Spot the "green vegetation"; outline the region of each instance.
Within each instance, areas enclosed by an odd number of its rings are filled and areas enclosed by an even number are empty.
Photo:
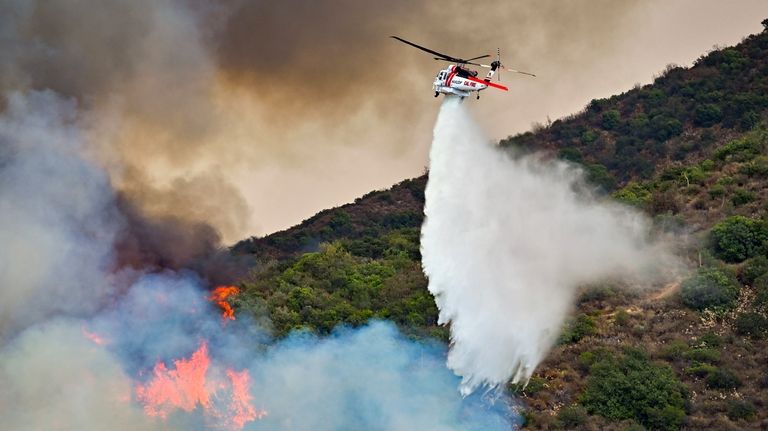
[[[568,429],[580,427],[586,422],[588,414],[586,409],[582,406],[578,405],[572,405],[561,408],[557,416],[558,424],[562,427]]]
[[[580,400],[590,413],[597,414],[613,420],[633,419],[651,429],[670,430],[679,429],[685,418],[686,391],[669,366],[652,362],[640,351],[631,349],[618,357],[606,357],[594,363],[590,369],[590,375],[587,381],[585,390]]]
[[[732,420],[752,420],[756,417],[757,409],[752,401],[745,400],[730,400],[728,403],[727,416]]]
[[[655,293],[600,284],[579,294],[576,309],[563,334],[527,386],[506,385],[523,406],[527,429],[677,429],[685,421],[685,429],[755,428],[768,419],[764,396],[768,383],[768,369],[753,369],[763,364],[768,341],[765,327],[768,305],[768,32],[749,37],[736,47],[713,51],[697,60],[694,68],[668,67],[655,82],[606,99],[592,100],[583,112],[501,141],[500,146],[548,153],[582,166],[586,178],[598,191],[650,214],[656,230],[702,241],[680,241],[675,244],[683,261],[706,267],[681,283],[679,294],[659,298]],[[232,301],[238,312],[271,317],[278,337],[297,327],[326,334],[337,324],[358,325],[375,318],[391,319],[411,337],[431,336],[447,341],[448,328],[435,325],[437,312],[420,267],[419,228],[423,220],[425,176],[359,197],[354,203],[321,212],[293,228],[261,238],[251,238],[234,245],[232,253],[254,263],[247,278],[240,283],[244,293]],[[627,344],[646,349],[652,358],[631,350],[622,351]],[[688,401],[686,391],[698,394]]]
[[[737,334],[748,336],[755,338],[764,338],[768,333],[768,319],[759,313],[751,312],[740,313],[735,320],[734,327]]]
[[[697,274],[685,280],[681,286],[681,297],[684,304],[692,308],[699,310],[709,309],[718,310],[722,310],[730,308],[733,306],[738,295],[739,288],[734,279],[728,274],[721,270],[712,268],[705,268],[700,270]]]
[[[564,344],[571,343],[576,343],[585,337],[593,335],[597,333],[597,325],[594,318],[585,314],[581,314],[572,322],[565,327],[559,341]]]
[[[728,369],[719,368],[715,368],[709,371],[706,377],[706,381],[707,387],[714,389],[735,389],[741,386],[741,382],[737,375]]]
[[[743,268],[740,274],[740,278],[746,285],[754,285],[755,280],[767,273],[768,273],[768,257],[761,255],[749,260]]]
[[[418,245],[411,242],[414,238],[405,232],[396,231],[383,238],[381,244],[366,245],[356,242],[323,244],[318,252],[305,254],[286,267],[275,267],[261,274],[256,282],[244,284],[245,291],[266,304],[277,335],[284,335],[290,330],[304,327],[325,335],[339,324],[360,325],[374,317],[392,320],[406,328],[427,328],[436,326],[437,311],[432,298],[426,290],[426,282],[418,262],[414,258]],[[380,259],[370,259],[369,255],[381,255]],[[356,251],[364,256],[355,255],[351,252]]]
[[[764,221],[752,219],[742,216],[732,216],[717,224],[713,227],[710,235],[713,247],[713,251],[716,256],[729,263],[741,262],[747,259],[755,256],[765,251],[766,243],[768,240],[768,224]]]

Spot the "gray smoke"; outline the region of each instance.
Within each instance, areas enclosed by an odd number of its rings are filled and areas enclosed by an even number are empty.
[[[422,250],[424,271],[429,278],[429,287],[440,310],[440,323],[451,324],[452,345],[448,358],[448,366],[462,377],[462,392],[468,394],[479,386],[497,386],[509,380],[526,382],[556,339],[580,285],[613,276],[638,277],[673,260],[661,245],[649,240],[649,221],[642,215],[623,206],[599,200],[584,192],[582,172],[570,165],[533,155],[512,158],[498,149],[486,139],[457,98],[447,98],[440,111],[435,127],[430,159],[429,180],[426,191],[425,223],[422,229]]]
[[[184,430],[237,429],[231,417],[238,409],[227,407],[233,389],[220,389],[219,383],[209,383],[213,407],[193,402],[186,409],[173,405],[173,395],[161,394],[159,403],[167,418],[150,416],[138,388],[150,384],[157,361],[166,364],[172,377],[178,360],[187,358],[204,342],[212,359],[205,378],[226,375],[226,370],[248,370],[252,378],[247,393],[255,409],[268,411],[265,418],[244,423],[244,429],[280,429],[291,430],[372,429],[397,430],[411,425],[433,430],[504,430],[516,419],[509,399],[502,398],[493,403],[479,397],[462,399],[455,390],[458,380],[444,365],[445,347],[431,342],[419,343],[403,338],[391,324],[377,323],[358,330],[340,330],[328,340],[297,333],[285,341],[272,342],[264,329],[241,315],[237,321],[222,323],[219,310],[207,300],[206,283],[181,260],[154,259],[160,246],[172,249],[160,255],[181,257],[196,250],[180,239],[171,222],[153,221],[147,232],[171,234],[157,238],[135,231],[141,227],[122,203],[105,170],[89,155],[89,125],[73,101],[48,91],[10,94],[0,121],[0,242],[0,305],[0,414],[5,428],[22,431],[48,429],[105,430]],[[127,245],[123,239],[128,231],[136,244]]]

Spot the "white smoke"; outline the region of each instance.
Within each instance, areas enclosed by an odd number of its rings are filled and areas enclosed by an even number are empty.
[[[526,381],[557,338],[578,286],[612,276],[642,275],[666,260],[664,248],[649,241],[649,224],[644,216],[623,206],[599,200],[584,192],[582,172],[571,165],[533,155],[514,158],[498,149],[486,139],[457,98],[447,98],[440,111],[434,131],[425,209],[426,218],[422,231],[423,268],[440,311],[440,323],[451,324],[452,345],[448,358],[448,367],[462,377],[461,393],[470,393],[479,386],[496,386],[509,380]]]
[[[94,167],[81,157],[85,144],[74,101],[67,101],[50,92],[33,92],[27,95],[13,93],[7,96],[7,109],[0,119],[0,245],[0,343],[4,336],[27,325],[56,314],[92,312],[108,294],[105,271],[111,263],[113,240],[119,226],[117,214],[114,210],[112,189],[105,171]]]

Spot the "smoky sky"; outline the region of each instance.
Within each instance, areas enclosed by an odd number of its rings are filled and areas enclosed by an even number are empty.
[[[289,226],[323,208],[349,201],[361,194],[422,173],[437,107],[430,88],[433,75],[445,64],[388,37],[395,34],[453,56],[475,56],[501,49],[505,65],[537,73],[538,78],[503,75],[509,94],[487,93],[473,108],[494,139],[525,130],[532,122],[576,112],[592,98],[611,95],[663,69],[666,63],[689,61],[714,43],[729,42],[757,29],[768,8],[764,3],[747,1],[727,7],[715,2],[610,1],[606,0],[544,1],[373,1],[117,0],[102,3],[83,0],[20,1],[2,0],[0,4],[0,87],[5,95],[12,91],[50,90],[75,102],[89,134],[88,155],[107,169],[114,187],[145,214],[208,224],[227,242]]]

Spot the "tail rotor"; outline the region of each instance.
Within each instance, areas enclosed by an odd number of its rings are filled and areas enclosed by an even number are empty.
[[[534,77],[536,76],[535,74],[514,69],[510,69],[506,68],[501,62],[500,55],[500,48],[497,48],[497,58],[490,65],[480,64],[481,67],[489,68],[490,70],[486,76],[485,81],[490,82],[495,73],[497,77],[497,81],[501,82],[501,69],[505,70],[509,72],[515,73],[522,74]]]

